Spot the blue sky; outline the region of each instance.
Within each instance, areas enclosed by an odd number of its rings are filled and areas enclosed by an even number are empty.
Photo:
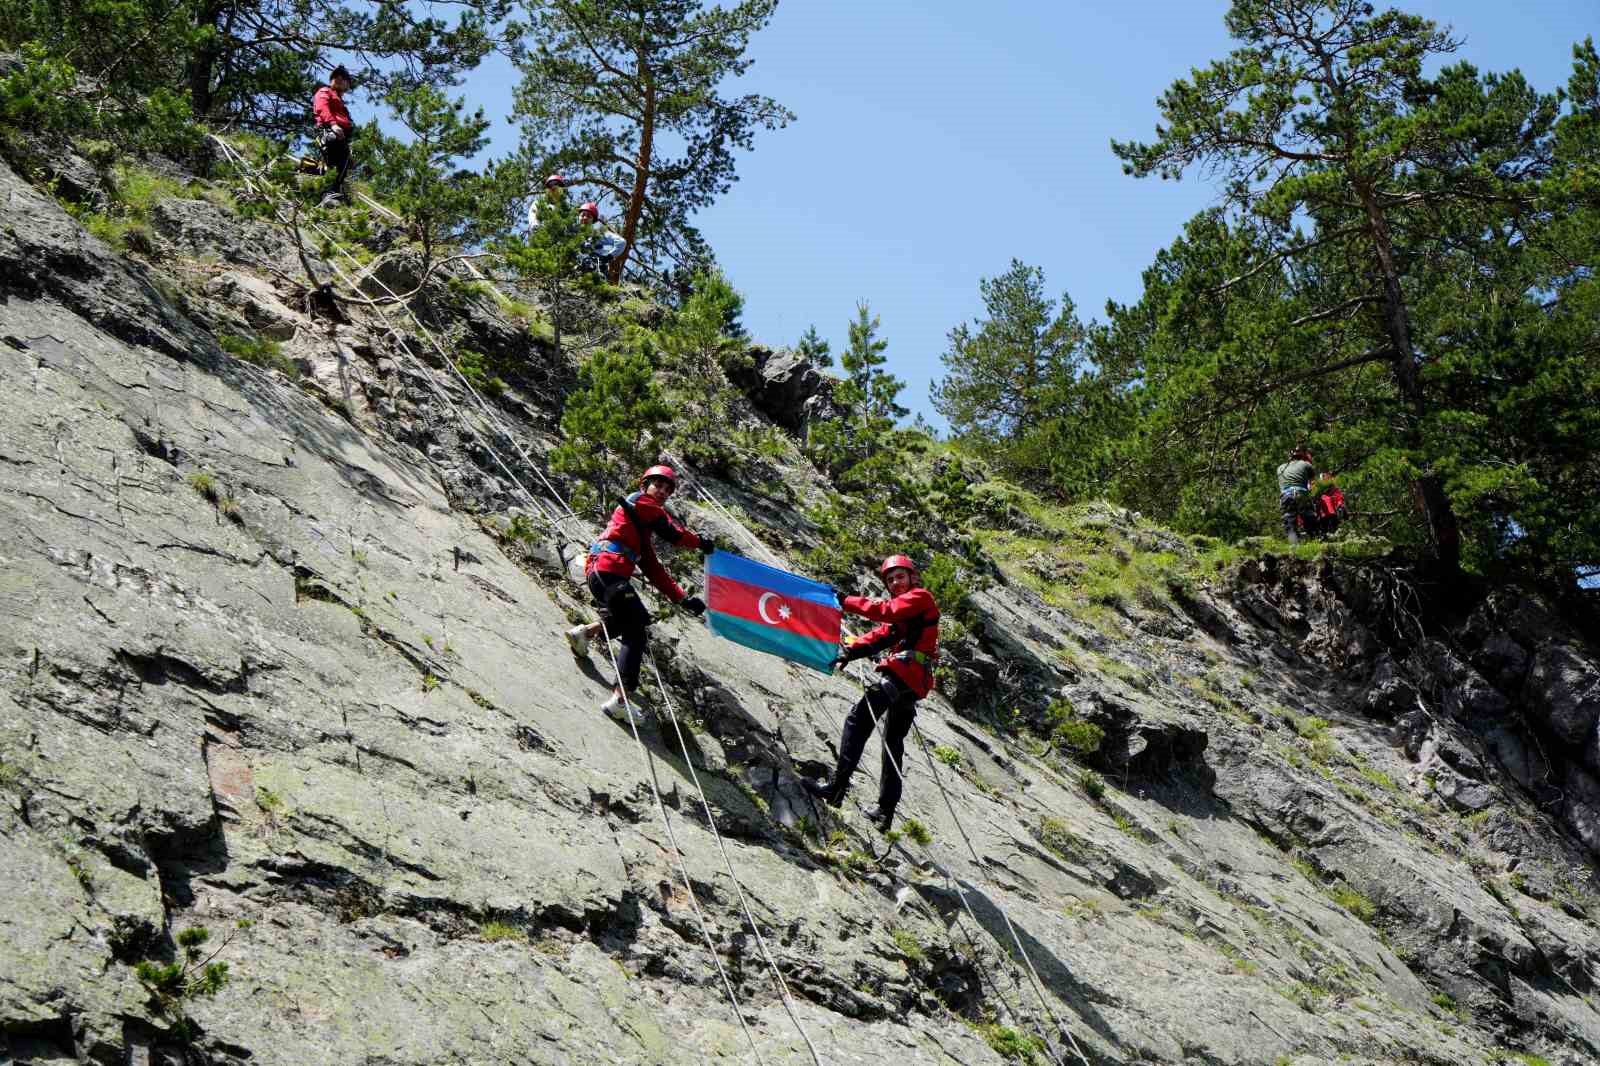
[[[857,300],[866,299],[881,318],[890,369],[908,382],[902,401],[942,425],[927,402],[927,384],[939,375],[947,330],[981,312],[977,281],[1004,271],[1014,256],[1044,269],[1049,291],[1070,293],[1084,319],[1100,317],[1106,299],[1137,299],[1142,269],[1216,193],[1198,176],[1177,183],[1127,178],[1109,149],[1110,139],[1150,138],[1156,119],[1155,99],[1172,80],[1228,51],[1221,0],[1124,0],[1089,4],[1052,0],[781,0],[774,20],[751,43],[755,65],[734,89],[767,93],[799,115],[796,124],[758,136],[754,151],[740,158],[740,183],[699,220],[729,276],[746,297],[745,324],[756,339],[777,346],[792,344],[811,322],[840,350]],[[1399,7],[1452,25],[1465,42],[1458,55],[1485,70],[1520,68],[1539,89],[1565,84],[1572,45],[1600,25],[1595,0],[1521,0],[1516,5],[1478,0],[1416,0]],[[510,71],[485,70],[468,86],[472,103],[499,117],[509,112]],[[514,131],[500,122],[491,151],[497,155],[515,145]]]

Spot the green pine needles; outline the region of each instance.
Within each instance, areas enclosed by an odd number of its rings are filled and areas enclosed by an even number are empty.
[[[238,932],[249,927],[249,921],[240,921],[226,939],[207,954],[206,947],[212,936],[205,926],[190,926],[177,934],[178,957],[175,961],[166,963],[150,960],[141,961],[134,966],[135,975],[148,992],[151,1008],[171,1022],[174,1033],[186,1042],[198,1035],[198,1028],[187,1013],[186,1004],[196,999],[214,997],[230,980],[229,964],[215,960]]]

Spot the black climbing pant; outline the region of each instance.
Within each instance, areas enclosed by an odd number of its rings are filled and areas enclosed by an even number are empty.
[[[327,135],[326,131],[322,131],[324,135],[318,142],[328,170],[333,173],[332,183],[324,190],[325,194],[343,194],[345,181],[351,164],[349,133],[336,137]]]
[[[838,765],[833,782],[841,793],[858,764],[875,725],[874,714],[882,721],[884,731],[882,764],[880,772],[878,804],[880,815],[891,816],[901,798],[905,739],[912,726],[916,711],[917,697],[891,676],[883,676],[868,688],[849,714],[844,724]]]
[[[606,632],[611,638],[620,640],[621,646],[617,659],[619,674],[617,681],[631,697],[636,690],[643,657],[647,643],[647,629],[652,619],[629,578],[596,570],[590,573],[587,582],[588,588],[598,608]]]

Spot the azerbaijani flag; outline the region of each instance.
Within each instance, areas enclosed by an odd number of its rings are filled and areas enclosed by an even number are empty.
[[[831,674],[833,660],[839,651],[842,612],[833,587],[719,549],[706,559],[706,616],[711,632],[735,642]]]

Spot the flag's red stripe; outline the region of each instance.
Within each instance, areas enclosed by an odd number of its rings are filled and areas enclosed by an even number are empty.
[[[770,618],[778,618],[779,603],[789,606],[791,616],[776,625],[761,617],[758,608],[760,597],[769,590],[715,575],[708,575],[706,601],[709,609],[769,626],[773,629],[797,634],[813,639],[838,642],[841,626],[841,610],[801,599],[778,596],[768,601],[767,612]]]

